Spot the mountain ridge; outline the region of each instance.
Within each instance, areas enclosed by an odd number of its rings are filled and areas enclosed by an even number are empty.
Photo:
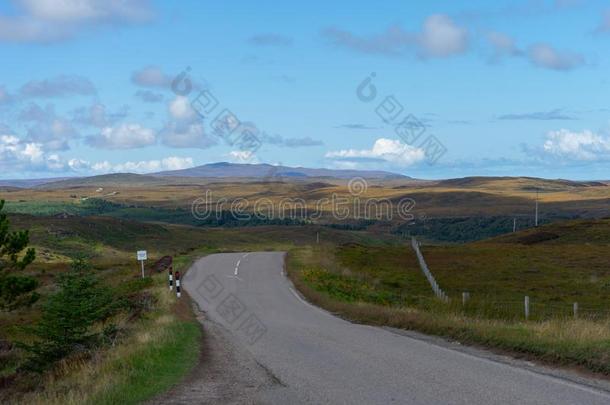
[[[275,177],[305,178],[318,177],[329,177],[341,179],[347,179],[355,177],[360,177],[374,179],[409,179],[408,176],[386,171],[376,170],[358,170],[294,167],[279,165],[273,165],[264,163],[258,164],[246,164],[223,162],[218,162],[185,169],[152,173],[153,176],[170,177],[254,177],[262,178]]]

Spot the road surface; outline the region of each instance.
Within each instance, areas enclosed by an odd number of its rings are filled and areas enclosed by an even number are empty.
[[[231,341],[234,346],[227,353],[243,351],[250,360],[231,360],[232,363],[242,362],[248,373],[255,373],[257,368],[263,371],[271,383],[261,383],[257,376],[252,383],[236,383],[212,400],[192,397],[187,401],[211,402],[369,404],[610,404],[610,394],[597,386],[556,376],[552,370],[535,366],[527,367],[494,360],[493,356],[452,349],[450,344],[444,345],[408,336],[404,333],[389,329],[353,324],[309,304],[297,293],[283,272],[284,254],[276,252],[212,254],[197,261],[183,279],[183,286],[211,320],[222,329],[220,339]],[[246,396],[236,400],[234,390]],[[232,379],[226,376],[215,380]]]

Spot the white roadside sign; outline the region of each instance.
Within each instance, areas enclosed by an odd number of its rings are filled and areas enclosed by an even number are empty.
[[[144,261],[147,260],[147,251],[145,250],[141,250],[137,251],[137,261],[138,259],[141,263],[141,268],[142,278],[146,277],[145,276],[144,267]]]

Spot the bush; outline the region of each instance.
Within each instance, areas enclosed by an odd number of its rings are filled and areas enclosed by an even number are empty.
[[[27,230],[17,231],[10,231],[10,225],[6,213],[2,212],[5,204],[5,200],[0,200],[0,309],[13,309],[21,303],[32,304],[39,296],[32,291],[38,287],[38,282],[30,277],[20,277],[9,274],[15,270],[23,270],[35,260],[35,250],[27,247],[29,243],[29,233]]]
[[[31,305],[39,299],[39,294],[34,291],[39,285],[38,279],[28,276],[5,275],[7,276],[0,277],[0,308],[11,310],[23,305]]]
[[[41,321],[31,331],[37,340],[32,344],[23,344],[19,345],[31,354],[26,364],[26,369],[38,372],[44,371],[59,360],[78,350],[83,350],[89,347],[97,341],[101,334],[92,332],[92,327],[97,323],[107,319],[117,310],[117,304],[110,289],[100,284],[98,280],[91,274],[91,269],[86,261],[82,259],[76,259],[67,273],[61,276],[58,283],[59,291],[49,297],[42,309]]]

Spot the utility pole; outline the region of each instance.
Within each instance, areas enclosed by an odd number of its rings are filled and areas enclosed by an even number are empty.
[[[536,189],[536,193],[535,210],[535,227],[538,227],[538,205],[539,191],[540,190]]]
[[[516,218],[514,218],[513,225],[513,233],[517,232],[516,231]]]

